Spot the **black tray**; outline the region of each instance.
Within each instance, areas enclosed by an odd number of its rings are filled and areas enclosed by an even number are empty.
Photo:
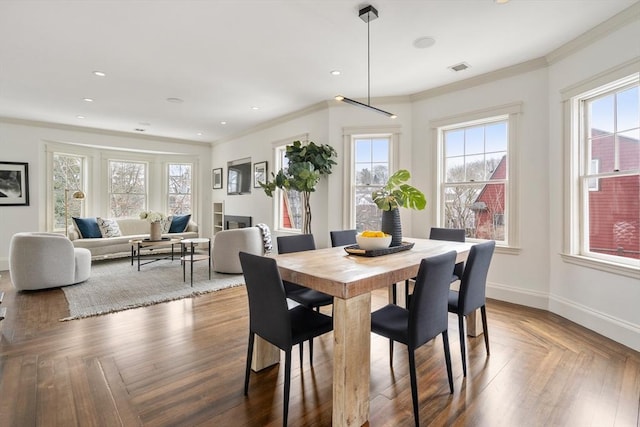
[[[401,245],[382,249],[368,250],[361,249],[358,245],[345,246],[344,250],[351,255],[356,255],[360,256],[373,257],[385,255],[399,252],[409,250],[414,246],[414,242],[402,242]]]

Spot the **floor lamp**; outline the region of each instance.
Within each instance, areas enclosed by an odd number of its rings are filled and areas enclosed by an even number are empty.
[[[64,201],[65,213],[65,236],[68,236],[68,215],[69,193],[70,189],[65,189]],[[82,191],[78,190],[79,191],[76,191],[72,194],[71,198],[75,200],[82,200],[85,198],[85,194]]]

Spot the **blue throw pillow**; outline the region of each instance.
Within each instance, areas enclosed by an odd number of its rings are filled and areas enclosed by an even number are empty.
[[[72,217],[77,230],[82,238],[102,238],[102,235],[96,219],[95,217],[87,218],[82,218]]]
[[[172,217],[171,224],[169,229],[169,233],[181,233],[185,231],[189,223],[191,215],[187,214],[188,215],[176,215]]]

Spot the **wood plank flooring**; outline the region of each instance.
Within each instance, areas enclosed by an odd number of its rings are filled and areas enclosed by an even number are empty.
[[[248,398],[242,394],[248,324],[246,290],[241,286],[202,296],[88,319],[58,322],[67,315],[67,303],[60,289],[18,293],[10,285],[8,272],[2,272],[0,290],[5,292],[2,305],[7,308],[6,319],[0,322],[0,426],[279,426],[282,422],[283,373],[278,365],[252,376]],[[452,354],[455,394],[449,395],[441,338],[416,351],[422,425],[447,426],[638,426],[640,405],[640,354],[551,313],[497,301],[488,301],[488,314],[491,356],[486,356],[482,337],[468,339],[468,377],[463,380],[456,319],[451,314],[449,334]],[[370,426],[412,426],[413,419],[406,347],[396,344],[393,367],[389,366],[387,340],[372,334]],[[301,369],[297,355],[293,357],[289,426],[331,426],[332,356],[332,333],[315,340],[314,366],[310,368],[307,355]],[[375,292],[372,303],[373,310],[386,303],[386,292]]]

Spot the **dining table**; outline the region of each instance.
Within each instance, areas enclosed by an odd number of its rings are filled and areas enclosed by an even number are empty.
[[[465,243],[413,238],[403,238],[403,244],[414,244],[410,249],[378,256],[366,256],[347,253],[344,247],[327,248],[286,254],[270,255],[276,259],[282,279],[334,296],[333,308],[334,330],[333,368],[332,425],[337,427],[346,426],[361,426],[368,422],[369,415],[371,308],[371,292],[416,277],[422,259],[452,251],[457,253],[456,262],[466,261],[472,243]],[[279,362],[279,352],[264,340],[256,346],[254,370],[258,370]]]

